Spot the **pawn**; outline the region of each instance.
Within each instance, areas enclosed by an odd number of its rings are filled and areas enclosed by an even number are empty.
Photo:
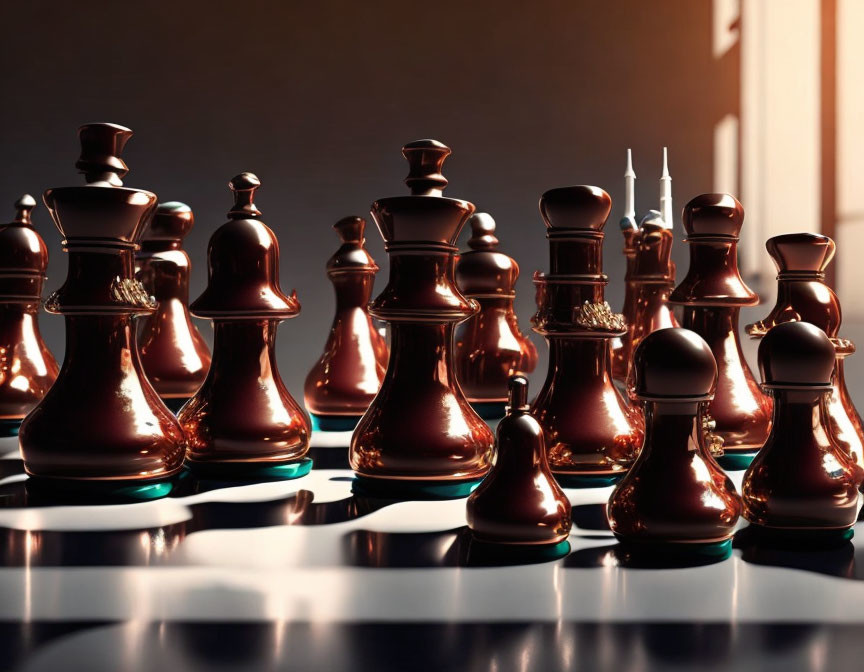
[[[236,201],[228,215],[229,221],[216,230],[208,245],[208,285],[204,293],[189,306],[194,315],[214,321],[214,341],[212,365],[202,386],[177,415],[190,443],[187,458],[191,468],[201,473],[236,476],[273,476],[292,478],[304,475],[311,469],[311,460],[305,457],[309,447],[310,428],[306,415],[287,390],[278,373],[275,351],[276,332],[279,322],[299,315],[300,305],[295,293],[285,295],[279,285],[279,248],[275,233],[260,219],[262,215],[253,202],[254,193],[261,183],[253,173],[242,173],[229,183]]]
[[[187,205],[175,201],[158,204],[155,214],[142,238],[141,249],[136,255],[136,276],[157,303],[156,311],[139,321],[139,347],[142,364],[149,380],[166,405],[176,412],[198,389],[206,377],[211,358],[207,343],[189,317],[188,306],[190,262],[188,254],[181,248],[182,241],[193,227],[194,219],[192,211]]]
[[[468,220],[473,234],[467,243],[471,251],[461,254],[456,267],[457,283],[463,295],[476,300],[481,310],[457,327],[455,338],[455,361],[457,378],[468,400],[482,418],[495,419],[502,417],[507,399],[508,379],[516,373],[531,373],[537,364],[537,348],[521,331],[513,308],[516,282],[519,276],[519,267],[515,260],[498,250],[499,241],[495,235],[496,223],[488,213],[477,213]]]
[[[694,332],[680,328],[665,328],[646,336],[634,352],[635,395],[643,404],[646,426],[644,443],[637,460],[612,493],[607,506],[607,516],[613,533],[622,542],[691,550],[728,552],[735,525],[741,513],[741,501],[731,481],[711,456],[705,442],[700,410],[713,394],[718,376],[716,361],[708,344]]]
[[[42,289],[48,262],[47,246],[32,226],[31,213],[37,203],[31,195],[24,195],[15,203],[16,215],[13,221],[0,227],[0,435],[15,435],[23,419],[42,398],[58,376],[58,365],[44,342],[39,329],[38,318]]]
[[[476,541],[492,544],[537,545],[552,546],[565,544],[571,527],[571,504],[554,478],[548,464],[542,427],[532,415],[527,400],[529,383],[525,377],[516,375],[509,379],[509,403],[506,415],[498,425],[496,434],[497,454],[496,461],[490,472],[467,501],[467,523]]]
[[[365,248],[365,220],[359,217],[345,217],[333,225],[343,243],[327,263],[327,273],[336,293],[336,313],[323,354],[306,378],[304,391],[306,409],[310,412],[314,428],[329,431],[342,431],[353,430],[375,396],[384,377],[389,353],[385,339],[376,328],[368,311],[368,305],[378,267]]]
[[[774,539],[805,538],[811,541],[842,541],[850,539],[857,516],[860,472],[831,436],[826,404],[832,389],[831,381],[835,363],[835,349],[825,332],[807,322],[786,322],[771,328],[759,344],[758,361],[764,388],[774,397],[773,424],[767,440],[744,475],[742,488],[745,518],[760,532]]]

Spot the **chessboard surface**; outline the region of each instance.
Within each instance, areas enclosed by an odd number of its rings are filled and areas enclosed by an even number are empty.
[[[443,670],[688,669],[829,670],[861,659],[864,610],[864,559],[858,564],[857,539],[833,550],[760,550],[738,541],[731,557],[719,562],[657,557],[650,564],[623,554],[605,523],[604,506],[610,488],[568,490],[574,517],[570,555],[557,561],[520,565],[473,563],[464,553],[465,501],[389,501],[353,496],[345,449],[349,433],[315,436],[316,467],[308,477],[291,481],[233,484],[187,480],[168,498],[133,504],[49,504],[28,500],[15,438],[0,443],[0,534],[3,564],[0,574],[0,670]]]

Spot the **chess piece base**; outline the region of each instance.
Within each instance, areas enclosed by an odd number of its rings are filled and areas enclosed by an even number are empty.
[[[9,418],[7,419],[0,419],[0,438],[7,437],[17,436],[22,422],[24,418]]]
[[[363,415],[352,416],[344,415],[318,415],[310,412],[309,414],[313,431],[353,431],[359,421]]]
[[[625,539],[616,535],[616,537],[628,554],[639,556],[645,559],[653,557],[694,558],[711,558],[721,560],[730,556],[732,551],[732,538],[717,541],[695,542],[636,541],[629,539]]]
[[[562,488],[599,488],[614,485],[627,473],[623,471],[619,473],[611,474],[606,473],[594,475],[588,474],[570,474],[559,472],[553,472],[554,478]]]
[[[308,475],[312,469],[313,461],[310,457],[288,462],[277,462],[273,463],[265,462],[208,462],[187,460],[186,467],[197,476],[235,481],[264,479],[269,480],[292,480]]]
[[[505,416],[506,402],[501,402],[470,402],[470,404],[476,413],[484,420],[499,420]]]
[[[747,469],[759,451],[751,452],[726,452],[721,456],[716,458],[716,462],[726,471],[742,471]]]
[[[472,493],[481,482],[483,478],[463,480],[391,479],[368,477],[356,474],[352,487],[352,493],[359,495],[391,499],[422,500],[437,500],[456,499],[466,497]]]
[[[843,545],[852,539],[854,535],[854,528],[813,529],[775,528],[751,523],[745,530],[748,538],[754,543],[777,548],[790,548],[799,549],[822,548]]]
[[[470,539],[467,551],[467,565],[510,565],[529,564],[553,561],[566,557],[570,552],[571,548],[568,539],[557,543],[543,544],[501,543],[485,541],[472,535]]]
[[[102,480],[70,479],[30,476],[26,482],[26,488],[29,494],[37,498],[104,503],[131,503],[159,499],[170,495],[177,486],[177,481],[183,477],[182,472],[160,479],[135,481],[126,479],[120,480]]]

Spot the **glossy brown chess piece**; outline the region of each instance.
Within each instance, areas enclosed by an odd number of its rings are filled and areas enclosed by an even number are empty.
[[[714,398],[709,404],[709,413],[716,423],[716,433],[723,439],[725,455],[717,460],[727,469],[744,469],[767,438],[770,427],[771,401],[760,390],[743,356],[738,330],[740,307],[758,305],[759,297],[746,286],[740,276],[737,261],[737,246],[744,217],[743,206],[729,194],[703,194],[691,200],[684,208],[683,221],[690,253],[690,264],[687,275],[670,296],[669,303],[683,305],[681,326],[697,332],[710,346],[718,365],[718,382]]]
[[[0,436],[17,434],[21,422],[52,385],[58,374],[57,363],[43,340],[38,323],[38,313],[48,262],[48,250],[43,240],[33,227],[31,213],[37,204],[31,195],[24,195],[15,202],[16,215],[13,221],[0,227]]]
[[[827,402],[832,390],[831,380],[835,364],[835,351],[830,339],[821,329],[807,322],[787,322],[771,328],[759,344],[758,360],[764,386],[774,397],[773,422],[770,435],[744,476],[742,488],[745,518],[760,531],[773,538],[796,537],[803,539],[841,541],[851,538],[858,511],[858,489],[861,477],[856,465],[833,440],[828,425]]]
[[[477,301],[480,311],[457,327],[455,338],[455,357],[457,378],[466,397],[481,417],[494,420],[503,416],[506,403],[509,377],[517,373],[530,373],[537,365],[537,350],[533,343],[521,332],[513,306],[516,282],[519,275],[519,267],[515,260],[498,250],[498,239],[495,235],[496,224],[488,213],[477,213],[468,220],[473,233],[468,242],[470,251],[461,254],[456,265],[456,279],[461,293]]]
[[[833,438],[856,463],[860,468],[864,469],[864,427],[846,386],[843,361],[856,350],[853,341],[838,337],[842,318],[841,307],[837,295],[825,282],[825,270],[835,254],[835,242],[827,236],[810,233],[793,233],[776,236],[766,241],[766,247],[778,270],[778,285],[777,300],[768,317],[746,327],[746,331],[752,338],[761,339],[773,326],[790,321],[803,321],[816,325],[828,335],[835,347],[837,360],[832,382],[832,392],[827,403],[827,418]]]
[[[625,347],[625,339],[635,321],[637,304],[637,284],[634,276],[636,261],[636,253],[641,232],[635,219],[631,216],[625,216],[620,221],[620,227],[624,241],[623,253],[625,258],[625,274],[624,278],[625,292],[621,313],[628,331],[624,336],[616,337],[611,341],[612,365],[612,374],[614,379],[622,384],[626,384],[632,350],[627,343]]]
[[[160,203],[141,240],[141,247],[136,256],[136,275],[146,290],[156,301],[156,311],[140,320],[138,339],[141,359],[148,378],[167,406],[176,412],[198,389],[206,377],[211,358],[207,344],[190,318],[188,310],[190,262],[189,256],[182,248],[182,242],[193,226],[194,219],[191,207],[179,202]]]
[[[603,229],[611,207],[611,200],[606,192],[596,187],[574,186],[547,191],[540,200],[540,209],[546,225],[550,248],[551,273],[535,273],[538,309],[532,320],[535,331],[546,338],[550,351],[549,367],[546,380],[533,405],[533,413],[544,429],[550,467],[561,484],[574,487],[610,484],[623,475],[635,458],[643,437],[641,417],[637,409],[630,407],[612,383],[611,374],[610,340],[626,332],[623,317],[613,313],[604,299],[604,288],[609,279],[602,272]]]
[[[275,350],[277,328],[280,322],[298,315],[301,307],[295,293],[285,295],[279,286],[279,246],[275,234],[261,219],[262,214],[253,201],[260,182],[254,174],[246,172],[234,177],[229,184],[236,201],[228,213],[228,221],[214,232],[208,244],[208,284],[205,291],[189,306],[193,315],[214,320],[213,360],[206,381],[177,415],[189,441],[188,465],[199,473],[231,477],[276,476],[287,479],[306,475],[311,468],[311,461],[307,456],[311,429],[305,413],[289,393],[278,372]]]
[[[434,140],[419,140],[402,148],[411,168],[405,181],[412,195],[382,199],[372,204],[372,213],[386,245],[390,261],[390,278],[384,290],[369,306],[370,314],[390,324],[391,350],[386,375],[379,392],[355,430],[350,447],[350,463],[357,476],[355,491],[411,497],[464,497],[487,472],[492,460],[494,437],[488,427],[470,406],[455,378],[453,355],[453,327],[478,311],[477,303],[461,295],[455,282],[456,241],[462,227],[474,210],[472,203],[442,196],[447,183],[440,170],[451,149]]]
[[[522,376],[513,376],[509,382],[509,401],[506,415],[496,427],[496,460],[488,475],[467,500],[467,522],[474,538],[482,543],[551,546],[562,544],[565,554],[570,547],[566,542],[571,526],[571,504],[553,477],[547,462],[543,431],[536,419],[529,413],[527,379]]]
[[[634,395],[643,403],[645,418],[645,440],[637,460],[612,493],[607,506],[607,513],[612,531],[620,541],[633,544],[685,545],[695,550],[728,553],[734,529],[741,512],[741,501],[731,481],[711,455],[705,442],[701,414],[704,401],[711,398],[717,381],[717,365],[709,345],[694,332],[679,328],[664,328],[647,335],[636,348],[633,361]]]
[[[141,233],[156,205],[156,196],[150,192],[123,187],[121,179],[129,170],[119,155],[133,132],[119,125],[87,124],[80,129],[82,152],[76,166],[85,176],[86,186],[48,189],[43,198],[63,238],[64,249],[69,253],[67,282],[45,302],[47,311],[64,315],[66,323],[66,348],[64,361],[56,382],[20,427],[20,443],[24,464],[33,484],[55,489],[74,488],[118,492],[137,487],[163,493],[166,480],[182,468],[186,445],[180,426],[145,377],[138,352],[134,317],[153,312],[155,305],[134,276],[134,253]]]
[[[373,323],[368,311],[368,305],[378,267],[365,248],[365,220],[359,217],[345,217],[333,225],[343,243],[327,263],[327,273],[336,293],[336,312],[323,354],[307,376],[304,389],[305,405],[312,418],[313,428],[328,431],[351,431],[365,412],[378,390],[385,374],[389,352],[386,342]]]

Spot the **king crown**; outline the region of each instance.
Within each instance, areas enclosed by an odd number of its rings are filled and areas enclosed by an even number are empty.
[[[36,201],[30,194],[24,194],[15,202],[14,206],[16,210],[16,215],[13,222],[17,224],[28,226],[32,225],[31,214],[36,205]]]
[[[496,230],[496,224],[492,216],[484,212],[474,214],[469,220],[472,232],[472,235],[468,242],[469,247],[474,250],[492,250],[496,249],[499,243],[498,238],[494,235]]]
[[[75,165],[78,170],[85,175],[85,179],[88,184],[103,184],[107,186],[122,186],[122,178],[127,174],[129,169],[120,156],[126,144],[133,134],[129,128],[110,123],[91,123],[79,128],[79,138],[81,146],[81,154]]]
[[[255,192],[260,186],[260,180],[256,175],[250,172],[243,172],[232,179],[229,183],[229,187],[234,193],[234,204],[232,208],[228,213],[229,219],[244,219],[261,217],[262,213],[258,210],[253,201]]]
[[[409,163],[409,173],[405,180],[406,185],[410,188],[412,195],[433,196],[441,196],[448,182],[441,172],[444,161],[451,153],[450,148],[435,140],[425,139],[409,143],[403,147],[403,155]]]

